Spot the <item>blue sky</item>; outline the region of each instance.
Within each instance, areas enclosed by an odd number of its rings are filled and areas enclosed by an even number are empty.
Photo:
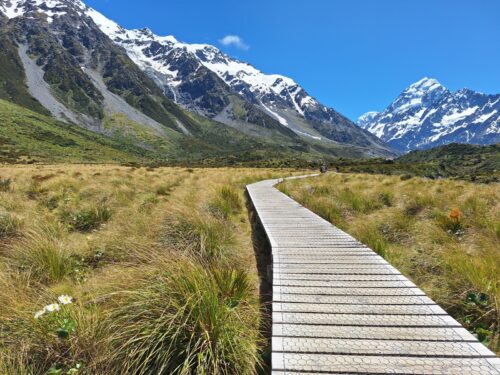
[[[287,75],[302,85],[309,93],[352,119],[369,110],[382,110],[407,86],[425,76],[433,77],[452,90],[466,87],[487,93],[500,93],[500,0],[250,0],[83,0],[88,4],[127,28],[148,27],[159,35],[172,35],[184,42],[214,44],[229,54],[252,64],[264,72]],[[226,46],[221,41],[227,35],[240,37],[226,39]]]

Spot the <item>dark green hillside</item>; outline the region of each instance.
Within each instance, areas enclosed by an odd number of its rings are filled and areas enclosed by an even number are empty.
[[[42,115],[4,100],[0,100],[0,162],[6,162],[10,163],[35,161],[46,162],[135,162],[151,158],[152,154],[143,149],[132,145],[128,145],[108,137],[103,136],[81,128],[59,122],[50,117]]]
[[[452,144],[422,151],[414,151],[395,160],[374,159],[363,161],[350,161],[344,160],[334,163],[342,172],[358,172],[392,174],[401,174],[408,178],[415,175],[431,178],[449,177],[480,182],[491,182],[500,180],[500,144],[485,146],[462,144]]]
[[[404,163],[411,163],[434,162],[445,163],[450,166],[463,167],[473,167],[479,170],[489,170],[500,169],[500,144],[485,146],[455,143],[423,151],[413,151],[399,158],[397,162]]]
[[[26,79],[23,67],[17,51],[17,47],[12,40],[12,35],[3,29],[0,29],[0,99],[2,99],[10,101],[43,114],[49,115],[49,113],[38,101],[31,97],[25,84]]]

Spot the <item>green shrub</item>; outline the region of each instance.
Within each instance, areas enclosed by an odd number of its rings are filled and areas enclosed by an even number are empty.
[[[54,196],[50,196],[42,200],[41,204],[51,211],[54,210],[59,207],[59,201],[58,197]]]
[[[24,331],[23,340],[23,345],[17,354],[0,352],[0,373],[26,375],[42,374],[46,375],[89,374],[104,374],[99,369],[87,367],[99,355],[105,351],[104,347],[98,346],[104,341],[102,337],[102,317],[97,309],[91,306],[86,308],[75,301],[69,304],[64,304],[52,294],[46,294],[38,300],[38,304],[31,307],[28,315],[23,314],[15,324],[15,329]],[[5,353],[13,372],[1,372],[2,366],[2,356]]]
[[[432,216],[439,227],[451,234],[459,235],[463,235],[465,228],[460,220],[454,220],[450,215],[443,212],[437,209],[432,212]]]
[[[313,194],[317,196],[320,196],[331,195],[332,191],[331,191],[330,187],[326,186],[317,186],[312,189]]]
[[[238,191],[233,188],[229,186],[225,186],[219,190],[219,195],[224,201],[228,203],[228,204],[234,212],[239,212],[242,208],[242,202],[239,194]]]
[[[338,226],[343,226],[344,219],[342,215],[342,210],[338,206],[335,201],[327,202],[320,201],[316,201],[312,200],[308,207],[314,212],[326,220]]]
[[[26,194],[29,199],[35,200],[39,198],[44,195],[47,191],[38,181],[32,181],[26,190]]]
[[[6,179],[0,178],[0,192],[7,192],[11,190],[11,186],[12,180],[10,179]]]
[[[11,236],[16,234],[18,231],[20,227],[20,222],[18,219],[7,213],[3,212],[0,211],[0,239],[2,238]]]
[[[358,233],[355,233],[355,237],[359,239],[363,243],[369,247],[373,250],[378,254],[383,257],[387,256],[387,251],[389,247],[389,243],[375,223],[367,223],[362,229],[358,230]]]
[[[176,180],[176,181],[156,187],[156,194],[162,196],[168,196],[173,192],[175,188],[179,186],[181,182],[181,180]]]
[[[102,225],[110,220],[112,216],[112,212],[111,209],[104,205],[97,205],[92,207],[78,211],[63,211],[61,215],[62,220],[68,224],[73,231],[87,232],[99,229]]]
[[[254,296],[252,284],[245,272],[228,269],[220,270],[209,270],[204,267],[186,264],[169,267],[170,273],[157,277],[144,288],[130,293],[131,297],[126,301],[111,315],[108,328],[113,352],[110,364],[124,373],[146,374],[253,374],[258,361],[257,354],[260,345],[258,300]]]

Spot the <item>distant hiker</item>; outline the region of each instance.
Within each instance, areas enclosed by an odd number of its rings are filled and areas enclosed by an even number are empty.
[[[320,168],[320,172],[322,173],[326,173],[328,171],[328,167],[327,167],[326,163],[323,163]]]

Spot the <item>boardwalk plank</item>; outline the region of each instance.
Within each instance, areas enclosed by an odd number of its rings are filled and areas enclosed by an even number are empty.
[[[500,374],[500,363],[498,358],[403,275],[369,248],[280,192],[273,187],[281,180],[268,180],[247,186],[248,192],[272,248],[273,307],[272,322],[272,373],[278,375],[347,374],[468,374],[473,375]]]

